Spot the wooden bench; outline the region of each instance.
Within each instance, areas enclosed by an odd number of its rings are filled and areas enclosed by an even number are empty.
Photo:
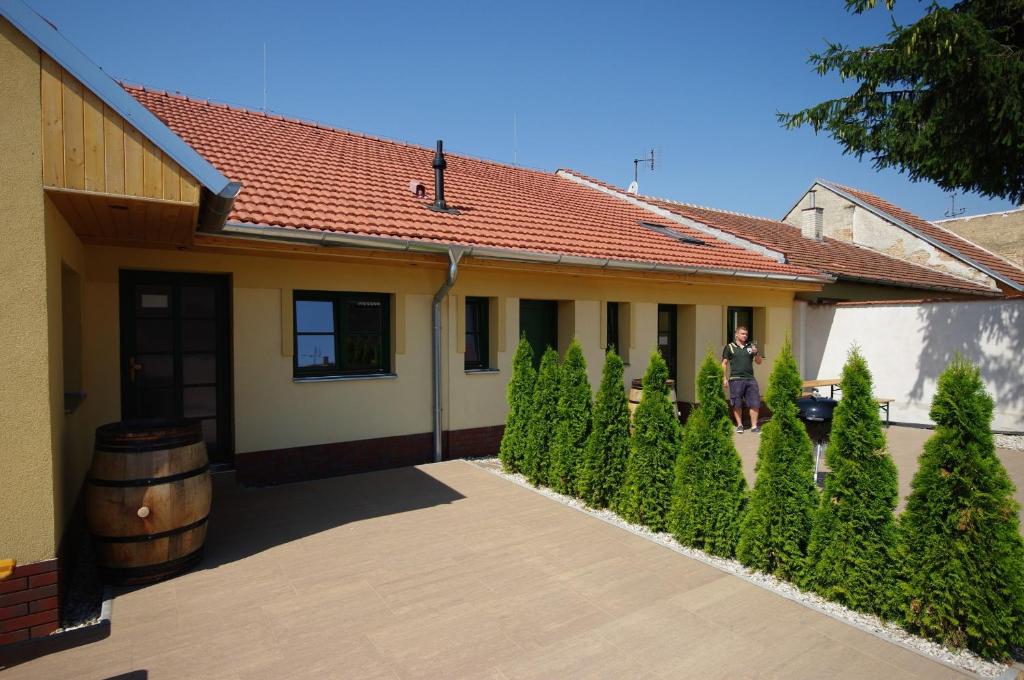
[[[802,389],[805,391],[809,391],[819,387],[830,387],[830,398],[834,398],[836,390],[839,390],[840,379],[836,378],[831,378],[827,379],[821,379],[802,381]]]
[[[886,418],[886,427],[888,427],[890,423],[890,406],[894,399],[890,398],[876,398],[876,402],[879,404],[879,408],[885,412]]]

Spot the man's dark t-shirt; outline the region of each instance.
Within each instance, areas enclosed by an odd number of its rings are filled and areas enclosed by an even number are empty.
[[[753,369],[754,355],[747,351],[749,345],[743,346],[736,343],[730,343],[723,348],[722,360],[729,360],[729,380],[736,380],[741,379],[752,380],[755,378]]]

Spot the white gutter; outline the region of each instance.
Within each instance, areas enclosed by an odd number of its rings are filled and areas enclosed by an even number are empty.
[[[760,244],[742,238],[731,233],[679,215],[671,211],[649,203],[640,198],[602,185],[591,181],[565,170],[558,170],[558,175],[575,183],[620,199],[635,206],[655,214],[664,219],[708,235],[716,239],[755,253],[781,263],[786,263],[786,257],[784,253],[770,249]]]
[[[700,267],[614,259],[534,252],[485,246],[461,246],[463,255],[477,258],[547,264],[560,264],[608,269],[679,274],[696,274],[728,276],[748,279],[814,283],[818,284],[835,282],[836,278],[830,275],[810,276],[747,271],[724,268]],[[348,234],[329,231],[307,230],[269,225],[229,222],[218,232],[234,237],[288,242],[327,247],[334,246],[440,254],[447,254],[451,244],[409,239]]]

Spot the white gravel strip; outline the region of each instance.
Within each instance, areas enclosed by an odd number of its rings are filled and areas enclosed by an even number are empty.
[[[1024,435],[995,434],[995,444],[997,448],[1007,449],[1024,452]]]
[[[1016,678],[1016,670],[1010,666],[988,661],[967,650],[956,651],[910,633],[895,624],[883,622],[878,617],[854,611],[809,592],[802,591],[793,584],[770,575],[748,569],[736,560],[717,557],[702,551],[681,545],[668,533],[652,531],[646,527],[628,522],[610,510],[590,508],[578,499],[555,492],[545,487],[534,487],[522,474],[510,474],[504,471],[499,460],[492,458],[465,459],[467,462],[544,496],[664,546],[681,554],[733,575],[835,619],[853,626],[888,642],[896,644],[958,670],[964,670],[984,678]]]

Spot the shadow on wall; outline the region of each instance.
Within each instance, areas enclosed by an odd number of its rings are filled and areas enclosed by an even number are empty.
[[[1024,381],[1022,377],[1022,355],[1024,351],[1024,300],[1007,302],[943,303],[921,305],[917,311],[921,344],[917,361],[917,376],[909,395],[916,400],[930,398],[936,380],[957,353],[979,366],[985,383],[1002,410],[1019,411],[1024,405]]]

